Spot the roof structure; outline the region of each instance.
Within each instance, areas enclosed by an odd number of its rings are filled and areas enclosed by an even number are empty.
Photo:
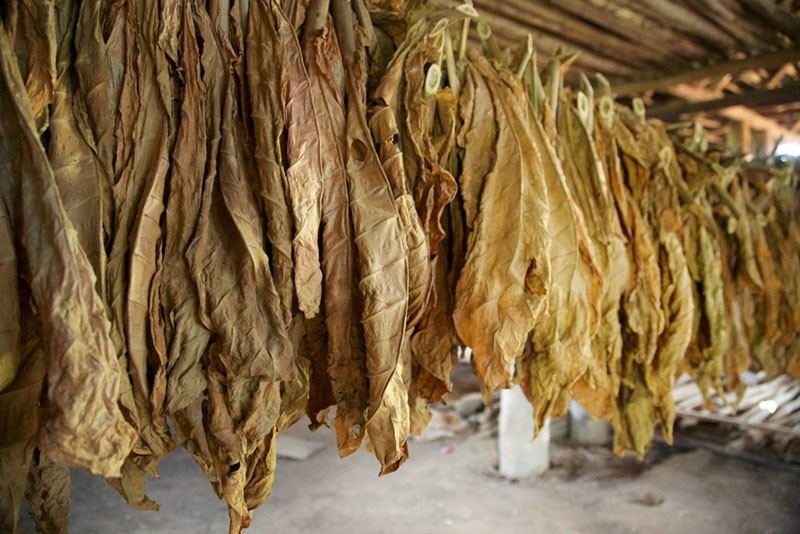
[[[609,79],[615,92],[621,97],[641,97],[648,106],[648,114],[670,120],[699,120],[710,133],[713,141],[735,145],[747,152],[766,152],[780,139],[800,141],[800,0],[474,0],[474,6],[483,20],[491,26],[493,38],[500,47],[517,45],[531,34],[541,64],[559,51],[578,51],[573,72],[601,73]]]

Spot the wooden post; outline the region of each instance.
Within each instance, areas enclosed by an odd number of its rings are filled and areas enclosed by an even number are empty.
[[[747,154],[751,153],[751,130],[747,123],[731,120],[728,124],[728,128],[726,134],[726,151],[730,153],[740,153]]]
[[[550,436],[549,419],[534,440],[533,435],[533,409],[519,386],[515,386],[511,389],[501,391],[498,437],[499,471],[502,476],[511,479],[523,478],[544,473],[549,468],[549,448]]]
[[[757,157],[762,157],[768,155],[771,148],[769,146],[769,137],[766,131],[762,130],[752,130],[752,153]]]

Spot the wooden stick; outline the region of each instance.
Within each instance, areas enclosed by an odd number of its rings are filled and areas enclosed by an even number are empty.
[[[545,2],[533,2],[529,0],[505,0],[501,2],[490,2],[482,11],[491,12],[514,22],[520,26],[520,33],[525,29],[535,29],[552,35],[569,47],[584,50],[589,50],[610,59],[623,58],[627,64],[635,65],[640,68],[649,67],[648,62],[662,62],[667,60],[667,55],[663,50],[656,52],[616,36],[613,32],[603,30],[586,22],[580,17],[571,16],[554,7],[547,6]]]
[[[332,0],[333,15],[335,27],[345,65],[349,65],[355,58],[356,47],[355,40],[355,32],[352,21],[352,12],[350,0]]]
[[[306,16],[306,20],[303,31],[306,39],[316,36],[324,28],[328,18],[328,14],[330,7],[330,0],[311,0]]]
[[[371,54],[377,44],[377,39],[370,15],[363,0],[352,0],[352,5],[359,23],[364,29],[367,39],[367,47]]]
[[[609,32],[613,31],[628,40],[654,52],[659,52],[666,55],[665,61],[672,63],[677,59],[700,57],[707,53],[705,47],[691,39],[687,39],[678,32],[666,25],[650,17],[609,0],[558,0],[558,8],[565,11],[574,16],[580,17]]]

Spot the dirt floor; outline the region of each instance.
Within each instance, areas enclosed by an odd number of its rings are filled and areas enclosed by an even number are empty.
[[[290,430],[292,435],[322,442],[325,448],[303,462],[280,458],[273,496],[256,513],[250,533],[323,533],[372,534],[387,533],[666,533],[800,533],[800,477],[795,473],[751,464],[701,449],[679,452],[662,447],[654,449],[645,463],[613,457],[606,448],[586,448],[555,444],[551,448],[552,469],[542,478],[509,482],[494,475],[495,441],[490,432],[463,434],[449,440],[410,443],[411,459],[396,473],[379,479],[377,462],[365,450],[341,461],[338,457],[332,432],[325,429],[312,434],[299,425]],[[187,453],[177,452],[161,462],[162,479],[151,482],[149,495],[161,504],[161,512],[140,512],[130,509],[103,480],[79,471],[74,473],[70,533],[223,533],[227,531],[226,507],[215,495]]]

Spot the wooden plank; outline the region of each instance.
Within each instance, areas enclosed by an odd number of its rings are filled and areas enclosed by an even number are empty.
[[[620,95],[637,95],[649,90],[663,90],[681,84],[695,82],[700,80],[717,78],[727,74],[737,74],[749,70],[761,68],[769,70],[780,68],[785,64],[800,61],[800,49],[794,48],[741,59],[729,60],[699,68],[676,73],[657,79],[647,80],[643,79],[632,82],[625,82],[613,85],[614,92]]]
[[[763,106],[774,106],[792,103],[800,101],[800,84],[793,84],[774,89],[756,90],[741,94],[726,96],[722,98],[707,100],[695,100],[687,102],[672,102],[648,108],[648,115],[668,120],[677,119],[679,115],[686,113],[708,112],[743,105],[752,108],[757,108]]]

